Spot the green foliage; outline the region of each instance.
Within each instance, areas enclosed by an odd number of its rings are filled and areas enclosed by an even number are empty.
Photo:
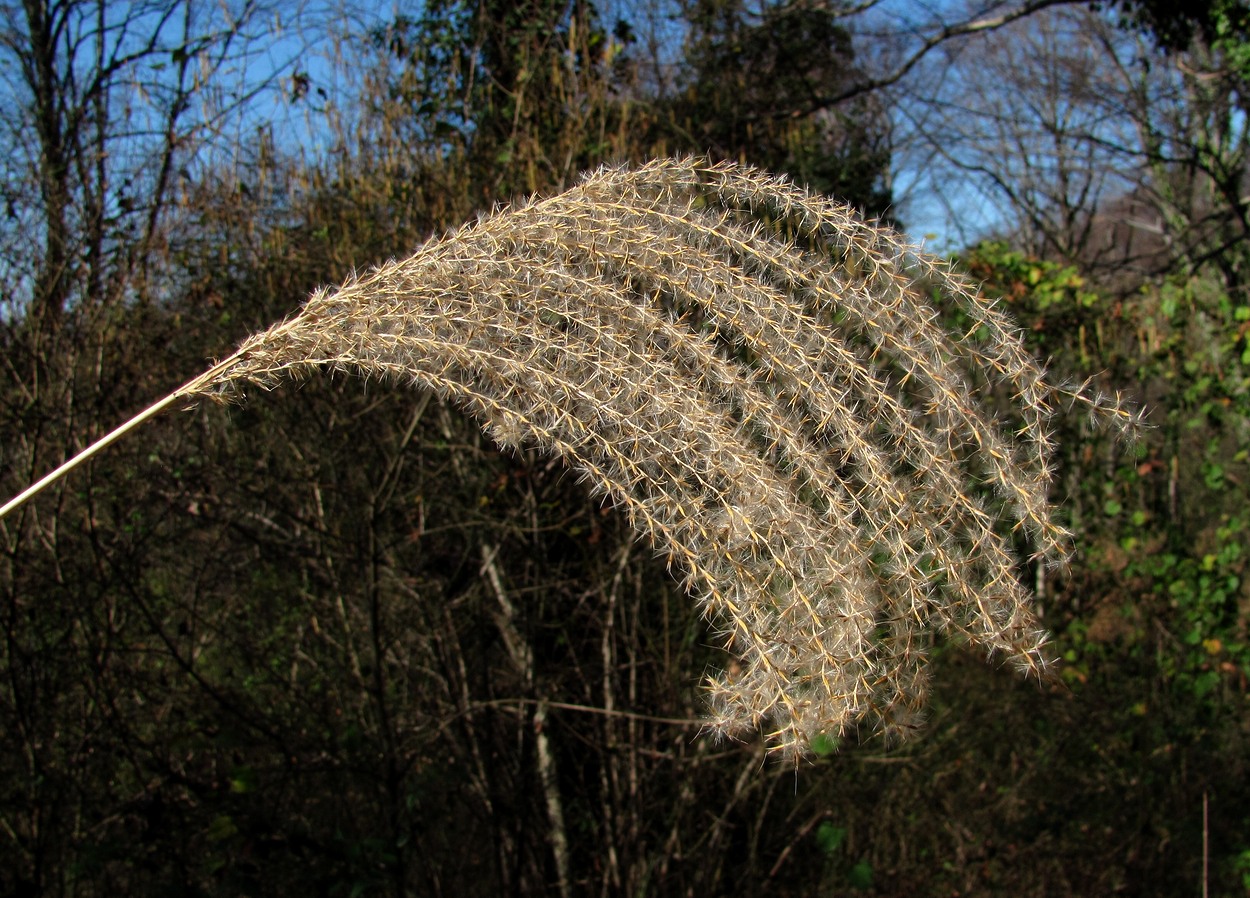
[[[1243,85],[1250,83],[1250,9],[1241,0],[1223,0],[1213,4],[1207,32],[1208,39],[1215,50],[1221,54],[1224,63]]]
[[[1151,33],[1159,45],[1171,51],[1182,51],[1198,40],[1241,45],[1250,33],[1250,10],[1242,0],[1121,0],[1116,5],[1125,11],[1128,23]]]
[[[1234,862],[1234,867],[1235,871],[1240,877],[1242,887],[1246,892],[1250,893],[1250,848],[1238,854]]]
[[[1250,659],[1245,650],[1248,593],[1243,584],[1250,513],[1247,509],[1250,454],[1242,447],[1250,433],[1250,387],[1246,335],[1250,311],[1216,285],[1196,279],[1172,280],[1144,288],[1129,300],[1112,300],[1090,288],[1073,268],[1031,259],[998,243],[979,246],[967,261],[972,272],[991,279],[1050,356],[1051,369],[1078,380],[1097,375],[1096,364],[1136,382],[1145,403],[1154,405],[1151,422],[1129,463],[1119,462],[1087,439],[1079,454],[1068,453],[1062,478],[1079,483],[1087,501],[1074,506],[1074,521],[1093,571],[1122,581],[1127,598],[1115,600],[1124,623],[1146,615],[1169,635],[1156,650],[1157,673],[1185,698],[1241,702]],[[1070,659],[1106,654],[1079,621],[1070,626]],[[1156,638],[1142,623],[1113,625],[1107,617],[1105,629],[1134,644]]]
[[[1130,459],[1118,459],[1076,422],[1059,436],[1061,444],[1080,448],[1061,454],[1059,478],[1076,499],[1068,505],[1077,539],[1076,561],[1068,577],[1050,580],[1051,617],[1065,661],[1061,676],[1074,694],[1096,698],[1115,727],[1129,738],[1101,740],[1096,751],[1128,767],[1126,753],[1134,742],[1171,755],[1214,757],[1244,743],[1250,679],[1250,591],[1246,567],[1250,549],[1250,452],[1250,388],[1246,339],[1250,310],[1218,280],[1179,275],[1148,284],[1131,297],[1115,298],[1083,280],[1075,269],[1027,257],[1001,244],[985,244],[969,254],[969,269],[996,284],[1017,316],[1034,335],[1055,374],[1082,381],[1108,371],[1121,382],[1134,383],[1152,424],[1141,436]],[[1240,847],[1234,843],[1218,846],[1215,867],[1232,870]],[[1225,770],[1202,787],[1227,796],[1234,773]],[[1175,787],[1159,771],[1135,773],[1156,779],[1161,790]]]
[[[826,819],[820,823],[815,832],[815,839],[820,851],[825,855],[825,864],[826,868],[825,881],[832,890],[841,891],[847,886],[855,890],[867,890],[873,887],[873,866],[868,860],[862,859],[851,861],[846,856],[848,833],[847,827],[837,825]]]
[[[833,855],[841,849],[846,838],[846,829],[835,825],[829,821],[823,821],[816,831],[816,839],[821,851],[827,855]]]

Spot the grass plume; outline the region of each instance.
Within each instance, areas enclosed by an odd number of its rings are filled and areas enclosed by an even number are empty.
[[[1040,557],[1062,559],[1068,536],[1052,517],[1049,424],[1057,400],[1085,402],[1101,419],[1131,421],[1117,403],[1048,384],[1008,319],[969,282],[883,228],[864,222],[848,208],[755,169],[688,159],[600,170],[566,193],[500,210],[337,288],[318,291],[293,317],[246,340],[235,354],[163,400],[239,394],[250,383],[267,388],[327,368],[418,386],[464,407],[503,446],[538,446],[560,457],[652,541],[715,623],[740,664],[709,677],[712,727],[729,736],[764,727],[777,750],[802,753],[818,734],[837,735],[865,723],[894,735],[912,729],[925,703],[928,654],[935,632],[948,632],[1032,672],[1047,667],[1046,636],[1017,574],[1017,542],[1026,539]],[[1011,412],[988,400],[991,395],[1010,396]]]

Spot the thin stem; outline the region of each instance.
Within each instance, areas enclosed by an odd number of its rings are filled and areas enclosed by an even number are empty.
[[[145,409],[91,444],[19,494],[0,508],[0,519],[23,505],[36,495],[71,472],[130,431],[166,410],[169,406],[193,393],[218,376],[237,360],[242,353],[237,352]]]

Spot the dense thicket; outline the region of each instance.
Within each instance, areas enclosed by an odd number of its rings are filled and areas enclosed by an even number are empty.
[[[797,769],[766,762],[763,740],[723,744],[701,736],[703,674],[726,663],[704,621],[625,521],[543,454],[501,451],[459,412],[429,396],[343,377],[311,380],[227,409],[203,407],[154,422],[0,525],[0,893],[18,895],[745,894],[861,891],[879,895],[1181,893],[1239,894],[1250,871],[1246,774],[1248,392],[1250,298],[1245,295],[1242,48],[1235,29],[1158,54],[1145,42],[1124,98],[1168,96],[1167,119],[1138,119],[1148,143],[1114,157],[1132,196],[1067,219],[1115,244],[1145,206],[1161,215],[1149,265],[1109,266],[1102,243],[1038,241],[1024,214],[960,261],[1005,301],[1057,375],[1127,389],[1149,407],[1153,425],[1126,456],[1075,416],[1059,425],[1059,483],[1079,549],[1068,572],[1021,566],[1066,659],[1058,683],[1044,688],[939,645],[930,721],[906,744],[818,744],[821,758]],[[507,198],[562,187],[599,162],[690,151],[775,167],[877,214],[889,213],[894,119],[879,92],[831,108],[817,101],[884,77],[873,67],[893,57],[828,3],[707,3],[610,7],[589,2],[427,3],[407,17],[334,27],[327,59],[292,52],[291,66],[248,83],[267,30],[290,10],[174,2],[121,7],[101,2],[24,3],[5,27],[4,219],[0,224],[0,484],[6,497],[99,433],[290,310],[312,289],[399,254]],[[307,137],[299,147],[275,141],[275,114]]]

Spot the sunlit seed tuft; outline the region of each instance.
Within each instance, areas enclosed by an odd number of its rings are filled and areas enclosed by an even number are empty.
[[[1131,428],[1136,417],[1115,397],[1048,383],[1002,311],[946,265],[835,202],[753,168],[685,159],[598,171],[567,193],[502,209],[340,287],[315,293],[296,316],[246,341],[234,362],[186,395],[230,393],[249,381],[268,388],[324,365],[419,385],[466,408],[501,444],[536,444],[562,458],[664,552],[674,573],[710,615],[736,661],[734,671],[708,677],[709,728],[728,737],[763,729],[776,750],[797,755],[835,743],[850,729],[866,725],[894,739],[909,735],[921,720],[928,687],[928,652],[936,632],[951,633],[1040,677],[1051,662],[1030,596],[1017,575],[1017,530],[1033,542],[1040,558],[1063,558],[1067,535],[1052,519],[1050,437],[1055,402],[1084,404],[1096,419]],[[960,310],[962,329],[947,329],[937,306]],[[1011,407],[990,406],[988,395],[1014,396]]]

